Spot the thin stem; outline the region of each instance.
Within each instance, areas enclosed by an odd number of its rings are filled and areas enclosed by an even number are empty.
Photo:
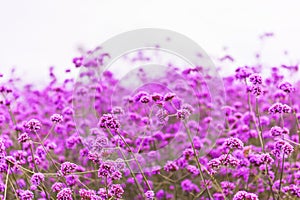
[[[54,160],[50,154],[45,147],[43,143],[43,142],[35,130],[35,133],[40,143],[40,144],[46,153],[46,154],[50,159],[52,163],[55,167],[57,170],[58,172],[59,169],[55,163]]]
[[[120,148],[118,143],[117,142],[117,147],[122,155],[123,159],[124,159],[125,163],[129,170],[131,175],[133,178],[138,189],[142,196],[145,196],[142,190],[141,191],[141,186],[139,184],[136,177],[131,168],[128,162],[127,161],[126,157],[123,152],[121,148]],[[111,136],[113,136],[113,135],[109,128],[106,128],[106,129]]]
[[[280,178],[279,188],[278,195],[278,200],[280,199],[281,188],[283,175],[284,167],[285,155],[283,152],[282,160],[282,164]]]
[[[37,166],[35,162],[35,158],[33,149],[33,145],[30,141],[30,146],[29,144],[30,148],[31,154],[34,166],[35,169],[38,173],[38,169]]]
[[[44,143],[44,142],[53,131],[54,127],[55,129],[56,123],[54,123],[51,127],[47,134],[41,142]]]
[[[259,131],[258,133],[260,142],[263,152],[265,152],[265,150],[262,134],[262,127],[260,118],[259,107],[258,103],[258,99],[256,96],[256,114],[258,121],[258,125]]]
[[[8,184],[9,174],[10,169],[10,165],[9,164],[6,176],[5,187],[4,195],[4,199],[6,199],[7,194],[7,190],[8,186],[7,188]]]
[[[263,139],[262,133],[263,131],[260,118],[259,106],[258,102],[258,98],[256,96],[256,103],[255,101],[256,107],[256,114],[258,122],[258,126],[256,124],[256,127],[258,127],[258,132],[260,142],[263,153],[265,153],[265,149]],[[270,189],[273,199],[275,199],[275,195],[272,187],[273,184],[271,179],[269,175],[269,171],[267,163],[266,165],[266,169],[267,177]]]
[[[135,155],[131,149],[131,148],[128,144],[124,139],[123,136],[122,137],[118,131],[116,131],[118,135],[121,139],[125,145],[129,150],[129,151],[132,155],[134,159],[137,164],[138,167],[143,177],[144,181],[145,181],[147,186],[150,191],[151,189],[151,187],[144,173],[142,168],[139,163]]]
[[[184,123],[183,123],[186,130],[187,130],[187,134],[190,142],[191,143],[195,158],[196,158],[196,162],[200,173],[200,176],[202,180],[203,181],[209,197],[211,199],[213,199],[209,189],[208,188],[207,184],[204,178],[203,171],[202,173],[202,168],[200,163],[199,160],[194,144],[192,140],[190,131],[186,124],[185,120]]]
[[[141,187],[137,180],[137,179],[132,170],[128,162],[127,161],[125,156],[123,152],[120,148],[119,146],[118,148],[120,151],[125,162],[125,163],[129,170],[131,175],[133,178],[138,189],[142,196],[144,196],[144,194],[141,189]]]
[[[9,178],[9,182],[15,194],[15,197],[19,200],[19,198],[17,194],[16,189],[15,189],[13,184],[11,180]],[[5,198],[4,197],[4,199],[5,199]]]

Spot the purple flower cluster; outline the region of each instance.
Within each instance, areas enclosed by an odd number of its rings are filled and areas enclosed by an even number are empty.
[[[272,114],[279,114],[286,113],[290,113],[292,109],[291,108],[291,107],[286,104],[278,103],[276,103],[272,105],[269,109],[269,113]]]
[[[37,88],[33,85],[18,86],[13,77],[6,77],[10,80],[0,84],[0,187],[0,199],[17,199],[25,200],[38,199],[83,200],[136,199],[162,200],[167,199],[213,199],[220,200],[295,199],[300,198],[300,155],[299,151],[300,139],[300,96],[296,93],[300,86],[299,80],[294,83],[285,82],[290,78],[283,76],[282,68],[272,67],[269,74],[260,74],[261,66],[239,67],[232,76],[222,77],[227,99],[223,101],[222,96],[215,99],[208,87],[207,81],[216,88],[215,77],[206,75],[205,69],[200,66],[183,70],[172,63],[168,69],[160,74],[162,78],[159,84],[153,83],[153,76],[149,76],[143,68],[129,75],[136,76],[137,83],[146,83],[133,92],[130,84],[121,84],[115,73],[102,70],[103,58],[109,58],[109,54],[97,55],[98,48],[73,60],[76,69],[83,66],[80,76],[84,81],[68,79],[59,82],[53,68],[49,68],[50,82],[45,87]],[[147,61],[148,56],[141,53],[134,57],[127,56],[126,62]],[[99,67],[102,72],[100,80],[94,70]],[[92,80],[87,85],[85,80]]]
[[[255,194],[244,191],[240,191],[238,192],[234,195],[233,200],[259,200],[258,196]]]

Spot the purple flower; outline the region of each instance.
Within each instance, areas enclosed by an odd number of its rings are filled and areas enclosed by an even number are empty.
[[[137,93],[133,98],[135,102],[141,102],[141,98],[145,96],[148,97],[149,97],[149,94],[148,93],[144,91],[141,91]]]
[[[181,187],[183,191],[190,192],[196,192],[196,193],[200,191],[200,190],[197,185],[194,184],[191,180],[187,179],[183,180],[181,183]]]
[[[289,129],[285,128],[286,127],[282,128],[277,126],[275,126],[271,128],[270,133],[273,137],[275,137],[283,135],[288,135],[289,133]]]
[[[171,161],[167,161],[167,162],[164,167],[164,170],[168,172],[173,171],[177,171],[179,168],[175,162]]]
[[[177,95],[174,93],[168,92],[170,93],[165,94],[164,99],[164,101],[170,101]]]
[[[197,167],[192,165],[188,165],[186,168],[188,172],[189,172],[194,175],[199,175],[199,173],[200,173],[198,168]]]
[[[229,195],[233,193],[233,191],[235,188],[235,184],[231,182],[227,181],[223,181],[222,183],[221,181],[221,186],[223,191],[225,195]]]
[[[151,96],[152,100],[156,102],[158,101],[162,101],[163,100],[163,96],[161,94],[157,93],[153,93]]]
[[[276,142],[275,143],[273,151],[272,149],[272,154],[276,157],[280,159],[281,159],[283,155],[283,153],[285,157],[289,157],[292,153],[294,151],[294,147],[287,142],[283,141],[284,140],[280,140]]]
[[[231,138],[226,139],[224,142],[224,146],[230,149],[242,149],[244,148],[244,144],[243,143],[240,139],[231,137]]]
[[[64,183],[58,182],[57,182],[53,184],[51,188],[53,192],[58,192],[62,190],[62,189],[66,187]]]
[[[184,120],[188,118],[191,114],[187,109],[179,109],[181,110],[177,110],[176,116],[177,114],[177,119]]]
[[[154,191],[150,190],[149,190],[145,192],[145,195],[148,200],[153,200],[155,196],[155,195]]]
[[[82,200],[83,199],[92,199],[93,196],[97,194],[96,193],[94,190],[81,189],[79,190],[79,194]]]
[[[243,80],[247,78],[252,74],[252,70],[247,66],[243,67],[240,67],[235,70],[235,75],[236,79],[241,80]]]
[[[249,193],[245,191],[240,191],[238,192],[234,195],[233,200],[259,200],[258,196],[257,195],[253,193]]]
[[[75,171],[77,167],[77,165],[73,163],[69,162],[65,162],[61,164],[61,168],[59,173],[64,176],[73,172],[75,172]]]
[[[250,75],[249,80],[253,85],[261,85],[262,83],[262,78],[259,74],[253,73],[255,74]]]
[[[147,96],[145,95],[140,98],[140,102],[146,104],[150,102],[150,98],[147,94]]]
[[[65,188],[61,190],[57,195],[57,200],[73,200],[72,195],[72,190],[69,188]]]
[[[283,104],[282,108],[282,112],[285,113],[291,113],[292,109],[291,107],[285,104]]]
[[[283,105],[280,103],[276,103],[272,105],[269,109],[269,113],[272,114],[278,114],[276,113],[281,114],[283,111]]]
[[[63,116],[59,114],[53,114],[50,118],[50,120],[54,123],[59,123],[63,122]]]
[[[113,162],[107,161],[109,162],[102,162],[100,165],[98,172],[98,177],[111,178],[113,180],[120,180],[122,178],[122,174],[116,167],[115,163]]]
[[[282,82],[284,83],[279,84],[278,88],[283,91],[287,93],[291,93],[295,91],[295,89],[292,85],[291,83],[287,82]]]
[[[37,186],[39,186],[41,183],[42,182],[45,180],[44,174],[40,173],[36,173],[32,175],[31,180],[32,185]]]
[[[263,88],[259,85],[251,85],[253,86],[249,86],[247,89],[249,93],[250,91],[253,95],[257,96],[260,96],[263,92]]]
[[[18,141],[19,143],[23,143],[29,140],[30,138],[26,132],[22,133],[18,138]]]
[[[239,165],[240,163],[240,161],[236,158],[234,157],[230,154],[224,154],[222,155],[218,158],[220,161],[222,165],[227,166],[232,165],[230,166],[235,167]]]
[[[19,198],[22,200],[32,200],[34,197],[33,191],[32,193],[30,190],[19,190],[18,193]]]
[[[0,138],[0,159],[5,157],[6,153],[5,149],[6,150],[5,144],[2,138]]]
[[[118,131],[120,127],[120,124],[118,120],[111,114],[104,114],[100,119],[99,124],[98,124],[100,128],[104,128],[105,129],[107,128],[113,130]]]
[[[33,132],[40,130],[42,125],[41,125],[40,121],[39,121],[35,119],[32,119],[24,123],[24,128],[25,128],[30,131]]]
[[[117,198],[122,198],[122,196],[124,192],[124,191],[121,185],[119,184],[112,184],[110,188],[109,189],[109,194]]]

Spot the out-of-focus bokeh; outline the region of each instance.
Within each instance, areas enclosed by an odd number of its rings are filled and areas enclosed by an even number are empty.
[[[57,0],[47,1],[32,0],[20,1],[10,1],[0,0],[0,73],[6,74],[13,67],[17,67],[17,73],[22,75],[24,79],[33,83],[44,83],[48,75],[48,66],[55,66],[59,75],[66,76],[62,72],[66,69],[73,67],[71,62],[73,57],[79,55],[78,47],[93,48],[113,36],[123,32],[139,28],[152,27],[170,29],[188,36],[199,44],[214,60],[218,64],[220,58],[227,55],[234,55],[235,62],[228,61],[224,64],[224,73],[230,73],[240,64],[256,64],[255,53],[260,53],[262,57],[260,61],[266,67],[282,63],[294,65],[300,61],[300,47],[299,43],[300,27],[298,20],[300,16],[299,8],[300,4],[295,1],[261,1],[257,0],[247,1],[234,1],[230,0],[224,1],[202,1],[196,0],[192,1],[156,0],[147,1],[131,0],[122,1],[112,0],[108,1],[96,0],[67,0],[61,1]],[[260,37],[267,33],[267,37]],[[75,72],[72,76],[76,76]]]

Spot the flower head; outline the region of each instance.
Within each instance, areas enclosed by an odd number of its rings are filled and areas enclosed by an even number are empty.
[[[65,188],[61,190],[57,195],[57,200],[73,200],[72,195],[72,190],[69,188]]]
[[[261,85],[262,83],[262,78],[259,74],[253,73],[255,74],[250,75],[249,79],[252,84],[255,85]]]
[[[120,127],[120,122],[111,114],[104,114],[100,119],[99,124],[98,124],[100,128],[105,128],[105,129],[107,128],[113,130],[118,131]]]
[[[45,178],[44,174],[40,173],[36,173],[32,175],[31,180],[32,185],[37,186],[39,186],[41,182],[42,182],[46,179]]]
[[[19,143],[23,143],[29,140],[30,138],[26,132],[22,133],[18,138],[18,141]]]
[[[146,195],[147,200],[153,200],[155,196],[155,195],[154,191],[150,190],[149,190],[145,192],[145,197]]]
[[[77,167],[77,165],[73,163],[69,162],[65,162],[61,164],[60,174],[64,176],[73,172],[75,172],[75,171]]]
[[[54,123],[59,123],[63,122],[63,116],[59,114],[53,114],[50,118],[50,120]]]
[[[242,141],[240,139],[231,137],[231,138],[226,139],[224,143],[225,147],[226,147],[230,149],[243,149],[244,145]]]
[[[24,128],[25,128],[30,131],[33,132],[40,130],[42,125],[41,124],[39,120],[35,119],[32,119],[24,123]]]
[[[233,200],[259,200],[257,195],[253,193],[249,193],[245,191],[240,191],[238,192],[234,195]]]
[[[291,93],[295,91],[295,89],[292,85],[291,83],[287,82],[282,82],[284,83],[279,84],[278,88],[283,91],[287,93]]]

